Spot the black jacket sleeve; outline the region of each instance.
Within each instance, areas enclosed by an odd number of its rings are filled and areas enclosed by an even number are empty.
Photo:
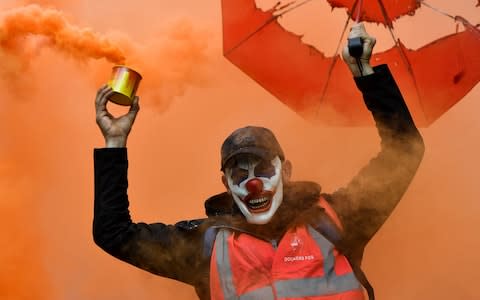
[[[155,274],[177,280],[194,285],[206,275],[202,271],[206,262],[201,256],[202,239],[203,235],[202,231],[201,220],[180,222],[175,225],[135,223],[130,219],[127,191],[128,184],[127,177],[128,162],[127,157],[127,150],[123,148],[94,149],[95,177],[95,193],[93,231],[94,240],[97,245],[110,254],[119,259]]]
[[[381,139],[381,150],[346,186],[327,196],[344,226],[346,238],[357,245],[365,245],[372,237],[386,220],[396,206],[408,187],[416,172],[423,157],[424,147],[422,138],[414,123],[400,92],[387,66],[383,65],[374,68],[374,74],[355,79],[357,86],[363,94],[365,104],[372,114]]]

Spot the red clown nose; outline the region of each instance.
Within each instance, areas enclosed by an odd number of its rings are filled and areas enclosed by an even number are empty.
[[[256,178],[253,178],[246,183],[246,188],[250,194],[259,194],[263,189],[263,183],[260,179]]]

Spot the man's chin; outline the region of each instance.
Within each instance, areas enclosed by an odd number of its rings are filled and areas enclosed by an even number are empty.
[[[264,207],[261,209],[250,209],[247,205],[248,215],[245,215],[248,222],[252,224],[255,224],[260,225],[268,223],[271,219],[273,217],[274,213],[272,210],[272,205],[271,200],[268,206]]]
[[[251,224],[262,225],[269,223],[272,218],[272,217],[268,212],[264,212],[264,213],[251,214],[250,216],[246,216],[247,222]]]

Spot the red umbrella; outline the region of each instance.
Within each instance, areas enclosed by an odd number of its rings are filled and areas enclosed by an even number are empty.
[[[373,121],[363,102],[361,95],[356,88],[351,75],[345,64],[338,62],[340,56],[327,57],[315,48],[301,42],[301,37],[285,30],[276,20],[279,16],[295,8],[295,1],[284,7],[277,7],[265,12],[257,8],[254,0],[222,0],[223,30],[223,44],[224,56],[286,105],[307,119],[331,125],[348,126],[372,125]],[[418,126],[428,126],[459,101],[477,84],[480,78],[480,30],[462,18],[449,16],[464,25],[465,30],[444,37],[416,50],[408,50],[398,39],[394,48],[373,55],[372,60],[373,64],[387,63],[396,79],[415,120]],[[362,11],[356,16],[361,20],[370,20],[392,26],[392,20],[406,14],[411,14],[418,8],[420,1],[409,0],[391,1],[366,1],[362,5],[361,0],[327,0],[334,6],[343,6],[350,7],[350,15],[360,7]],[[380,5],[384,2],[389,5]]]

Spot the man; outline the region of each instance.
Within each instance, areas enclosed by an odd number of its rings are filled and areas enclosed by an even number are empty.
[[[330,194],[321,193],[320,186],[311,182],[294,182],[290,180],[291,166],[272,132],[266,128],[249,126],[235,130],[224,142],[221,149],[221,161],[222,179],[227,191],[212,197],[205,202],[208,219],[183,221],[174,225],[133,223],[129,217],[127,191],[127,161],[126,140],[139,109],[137,96],[128,114],[114,119],[106,109],[106,102],[112,91],[106,85],[99,90],[96,100],[97,122],[105,138],[107,148],[95,150],[95,205],[93,230],[95,242],[108,253],[122,260],[153,273],[193,285],[201,299],[320,299],[364,299],[361,283],[367,288],[370,299],[374,299],[372,289],[359,267],[365,246],[390,214],[405,192],[421,161],[424,151],[423,142],[387,66],[371,67],[369,61],[375,41],[360,24],[353,27],[349,38],[362,37],[363,53],[358,61],[344,49],[343,56],[363,94],[366,105],[374,117],[381,139],[381,152],[351,180],[348,185]]]

